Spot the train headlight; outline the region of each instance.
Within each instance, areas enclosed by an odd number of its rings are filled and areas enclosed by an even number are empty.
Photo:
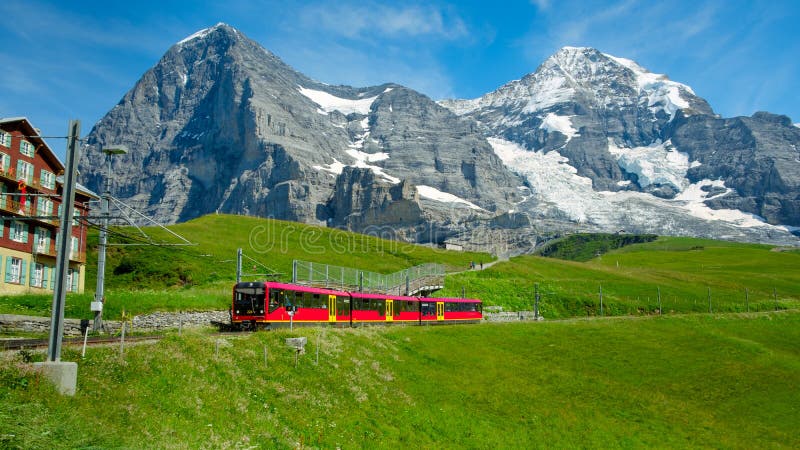
[[[265,312],[262,310],[260,310],[260,313],[262,314]]]
[[[236,314],[239,314],[241,312],[238,310],[236,310]]]

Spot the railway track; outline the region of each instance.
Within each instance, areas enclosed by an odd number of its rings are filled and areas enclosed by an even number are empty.
[[[0,350],[6,351],[9,350],[15,350],[41,348],[46,348],[49,344],[49,339],[10,339],[6,340],[0,340]],[[110,343],[118,343],[121,337],[91,337],[87,339],[87,345],[94,345]],[[158,340],[164,337],[161,335],[147,335],[143,336],[125,336],[125,343],[150,340]],[[77,337],[75,338],[63,338],[62,345],[69,345],[74,344],[83,345],[83,337]]]

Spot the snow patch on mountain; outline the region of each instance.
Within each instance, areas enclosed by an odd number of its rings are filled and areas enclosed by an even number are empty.
[[[572,126],[571,117],[575,116],[560,116],[553,113],[548,113],[544,118],[539,128],[551,132],[559,132],[567,137],[567,142],[577,135],[577,130]]]
[[[685,188],[675,199],[661,199],[646,193],[631,191],[610,192],[593,190],[591,179],[577,175],[577,170],[569,164],[568,159],[553,151],[546,153],[530,151],[518,144],[497,138],[487,138],[490,144],[506,166],[527,178],[536,203],[535,208],[543,212],[556,213],[572,221],[590,223],[609,230],[621,223],[652,229],[657,224],[666,234],[671,231],[669,220],[675,215],[686,214],[699,219],[720,221],[739,228],[761,227],[785,231],[788,227],[768,225],[762,218],[736,210],[713,210],[703,202],[721,195],[725,195],[729,190],[711,196],[702,188],[711,186],[725,189],[724,182],[705,180],[692,184],[685,179],[677,183]],[[688,165],[679,155],[671,155],[679,163],[672,167]],[[663,147],[661,156],[672,152]]]
[[[575,89],[569,86],[566,77],[562,76],[552,76],[554,77],[541,79],[540,82],[530,94],[526,106],[523,108],[522,113],[534,113],[557,104],[570,101],[576,93]]]
[[[653,73],[642,67],[632,60],[613,56],[605,53],[604,55],[630,70],[634,73],[640,92],[644,92],[646,95],[648,107],[655,112],[659,109],[663,109],[666,113],[670,115],[670,121],[678,110],[689,108],[689,103],[684,99],[680,95],[682,89],[693,95],[693,91],[689,86],[676,82],[670,80],[666,75]]]
[[[388,154],[383,152],[372,154],[353,149],[350,149],[345,152],[355,160],[351,167],[367,168],[388,181],[394,184],[398,184],[401,180],[385,173],[383,168],[375,165],[369,164],[371,162],[375,162],[382,161],[389,158]]]
[[[320,106],[320,110],[316,111],[322,114],[327,114],[334,111],[338,111],[346,115],[353,113],[364,114],[369,114],[371,107],[377,96],[355,100],[340,98],[326,92],[298,86],[298,91],[313,102]]]
[[[619,166],[627,172],[637,175],[639,184],[642,188],[652,185],[664,185],[669,184],[679,190],[683,189],[687,182],[685,177],[690,165],[688,155],[674,149],[669,140],[663,143],[658,141],[648,146],[642,147],[627,148],[617,146],[612,138],[608,138],[608,151],[617,158]]]
[[[417,185],[417,190],[421,197],[444,203],[448,203],[463,204],[472,209],[479,210],[484,210],[475,204],[457,196],[446,192],[441,191],[433,187],[422,185]]]
[[[732,190],[726,187],[723,180],[711,180],[705,179],[687,186],[673,201],[684,202],[684,206],[692,216],[707,220],[725,221],[736,225],[740,227],[758,227],[766,225],[764,218],[757,215],[745,213],[739,210],[729,209],[713,209],[708,207],[704,202],[708,200],[726,195]],[[702,189],[705,187],[713,187],[725,189],[724,191],[715,195],[709,196],[709,192]]]
[[[211,32],[220,27],[226,25],[222,22],[218,22],[215,26],[203,29],[202,29],[183,39],[175,45],[182,45],[192,40],[205,37],[207,35]]]
[[[551,205],[557,209],[573,221],[584,221],[588,219],[586,213],[597,196],[592,187],[591,179],[577,175],[577,170],[572,166],[568,164],[569,160],[553,150],[547,153],[529,151],[518,144],[498,138],[488,138],[489,143],[505,165],[528,179],[534,197],[540,202]]]
[[[335,158],[334,158],[333,162],[325,166],[315,165],[311,166],[315,169],[319,171],[325,171],[329,172],[334,176],[341,174],[343,170],[346,165],[342,163]]]

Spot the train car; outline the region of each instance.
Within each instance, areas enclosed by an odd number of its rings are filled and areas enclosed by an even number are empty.
[[[330,324],[338,326],[354,326],[367,324],[414,323],[418,324],[479,322],[482,318],[481,300],[475,299],[447,298],[426,298],[341,291],[275,282],[242,282],[234,285],[231,312],[231,327],[238,329],[253,329],[292,324]]]
[[[370,323],[420,323],[420,303],[419,298],[415,297],[362,293],[351,293],[352,303],[352,322],[354,325]]]

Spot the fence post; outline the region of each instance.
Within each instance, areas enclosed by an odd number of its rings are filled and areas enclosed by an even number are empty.
[[[708,297],[709,313],[713,313],[712,308],[711,293],[710,286],[706,289],[708,289]]]
[[[775,303],[775,311],[778,311],[778,301],[776,289],[777,288],[773,287],[773,295]]]
[[[535,283],[534,288],[535,288],[535,292],[534,315],[534,319],[538,321],[539,315],[539,298],[538,283]]]
[[[292,283],[295,284],[297,283],[297,265],[298,261],[297,260],[293,260],[292,269]]]
[[[663,313],[662,308],[661,295],[660,291],[660,287],[657,287],[658,302],[659,314],[660,315],[664,314]]]
[[[747,288],[745,288],[745,294],[746,312],[750,313],[749,312],[749,292]]]

